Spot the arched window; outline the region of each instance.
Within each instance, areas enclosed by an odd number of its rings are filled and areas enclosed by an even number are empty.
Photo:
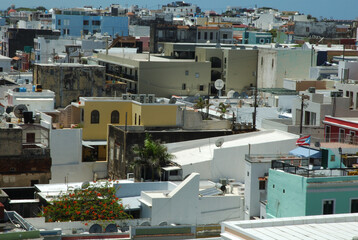
[[[119,117],[120,118],[119,112],[117,110],[113,110],[115,111],[112,111],[111,116],[111,123],[118,124],[120,121]]]
[[[99,111],[95,110],[94,109],[91,113],[91,124],[98,124],[99,122],[100,116]]]
[[[210,59],[211,63],[211,67],[214,68],[221,68],[221,59],[217,57],[211,57]]]

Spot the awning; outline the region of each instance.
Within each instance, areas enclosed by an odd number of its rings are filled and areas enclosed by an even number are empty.
[[[289,152],[289,154],[296,156],[303,157],[317,158],[321,158],[321,152],[317,150],[312,149],[304,147],[299,147]]]
[[[168,167],[163,167],[162,169],[166,171],[180,170],[181,168],[178,166],[170,166]]]
[[[107,141],[82,141],[82,145],[86,147],[93,148],[92,146],[100,146],[107,145]]]

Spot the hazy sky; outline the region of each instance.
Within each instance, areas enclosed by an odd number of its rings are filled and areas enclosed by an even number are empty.
[[[312,15],[318,18],[321,16],[325,18],[344,19],[354,19],[358,17],[358,0],[225,0],[221,1],[215,0],[187,0],[187,2],[198,4],[202,10],[213,10],[220,13],[229,6],[255,7],[256,4],[259,7],[267,6],[268,7],[278,8],[280,10],[297,10],[303,13]],[[121,1],[109,0],[61,0],[57,1],[53,0],[0,0],[0,9],[5,9],[14,3],[18,7],[22,6],[27,7],[34,7],[42,5],[48,8],[59,7],[57,8],[76,7],[81,7],[85,5],[90,5],[97,8],[100,6],[106,7],[113,3],[117,3],[123,6],[137,4],[137,5],[154,9],[158,8],[158,4],[162,5],[173,1],[175,0],[164,1],[166,0],[125,0]]]

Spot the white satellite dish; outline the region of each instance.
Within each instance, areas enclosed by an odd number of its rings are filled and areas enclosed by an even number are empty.
[[[215,141],[215,145],[218,147],[221,147],[224,142],[224,138],[220,138]]]
[[[214,84],[215,88],[218,90],[222,90],[225,84],[223,80],[221,79],[217,79]]]
[[[233,96],[235,92],[234,90],[230,90],[227,94],[227,98],[233,98]]]

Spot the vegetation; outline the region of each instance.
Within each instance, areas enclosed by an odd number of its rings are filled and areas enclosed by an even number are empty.
[[[139,168],[140,173],[144,172],[142,178],[147,179],[147,173],[150,169],[151,177],[152,181],[154,181],[156,177],[161,177],[161,171],[162,167],[169,166],[167,165],[173,164],[172,160],[174,157],[173,155],[167,152],[167,148],[158,141],[153,140],[150,134],[147,134],[144,141],[144,145],[141,147],[137,145],[133,147],[133,152],[136,156],[136,157],[131,167],[132,169]]]
[[[126,213],[123,205],[120,201],[120,199],[115,196],[116,191],[115,187],[110,186],[110,185],[107,181],[105,184],[97,183],[90,185],[82,189],[75,189],[65,194],[61,194],[51,202],[51,204],[43,208],[41,216],[45,217],[46,221],[51,222],[81,221],[100,220],[109,220],[128,219],[133,217]]]
[[[229,112],[230,104],[228,104],[220,103],[218,107],[218,111],[221,113],[220,118],[221,119],[223,119],[225,115]]]
[[[201,97],[199,97],[198,101],[197,99],[195,106],[194,104],[194,109],[200,109],[201,111],[202,119],[208,119],[209,115],[209,108],[212,104],[209,103],[209,99],[205,100]],[[206,109],[206,114],[202,111],[205,107]]]

